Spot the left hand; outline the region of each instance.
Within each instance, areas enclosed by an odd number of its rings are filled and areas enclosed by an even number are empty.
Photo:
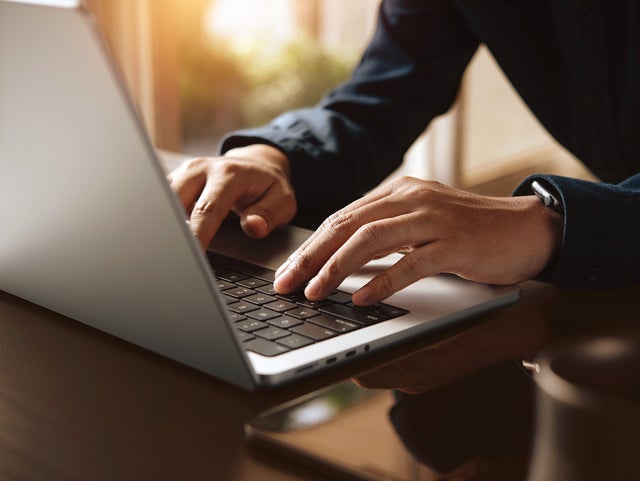
[[[372,259],[397,251],[407,252],[401,260],[378,275],[353,295],[353,302],[358,305],[372,305],[421,278],[441,273],[451,273],[470,280],[495,284],[511,284],[533,278],[542,271],[559,250],[562,232],[562,216],[545,207],[536,196],[506,197],[487,197],[466,192],[435,182],[403,177],[380,187],[329,217],[320,227],[276,272],[275,289],[283,293],[292,292],[309,281],[304,294],[311,300],[323,299],[339,286],[344,279]]]

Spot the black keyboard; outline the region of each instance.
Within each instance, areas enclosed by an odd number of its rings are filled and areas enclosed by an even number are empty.
[[[387,320],[407,314],[406,310],[382,303],[366,307],[355,306],[351,301],[351,295],[341,291],[335,291],[323,301],[310,301],[300,292],[284,295],[276,293],[273,287],[274,271],[219,254],[208,252],[208,257],[217,278],[217,284],[224,298],[237,335],[247,350],[271,357],[327,339]]]

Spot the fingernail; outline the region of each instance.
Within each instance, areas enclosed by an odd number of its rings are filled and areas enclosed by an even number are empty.
[[[318,277],[314,277],[308,284],[304,291],[307,298],[311,300],[314,300],[318,298],[321,290],[321,285],[320,281]]]
[[[286,270],[279,275],[276,275],[274,282],[274,287],[276,291],[286,291],[290,289],[292,284],[292,275],[290,271]]]
[[[249,214],[245,219],[245,225],[249,224],[251,226],[249,229],[253,235],[259,237],[263,237],[267,235],[268,231],[268,226],[266,220],[262,216],[255,214]]]

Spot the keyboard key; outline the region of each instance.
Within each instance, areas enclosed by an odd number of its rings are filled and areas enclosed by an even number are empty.
[[[276,300],[276,301],[265,305],[264,307],[280,312],[282,312],[293,309],[298,307],[298,305],[288,301],[282,300]]]
[[[227,295],[237,298],[241,298],[256,294],[256,291],[244,287],[236,286],[235,288],[229,289],[224,291],[224,294]]]
[[[277,297],[288,301],[297,303],[298,302],[306,300],[305,296],[304,296],[303,292],[294,292],[296,293],[286,294],[277,294]]]
[[[283,353],[289,351],[289,348],[280,344],[275,343],[275,342],[259,338],[245,342],[244,345],[247,350],[255,352],[264,356],[270,357],[278,355]]]
[[[335,291],[335,292],[328,296],[327,295],[327,300],[335,302],[335,303],[344,304],[345,304],[352,301],[352,295],[348,293],[340,291]]]
[[[365,309],[372,315],[383,318],[385,320],[391,319],[397,317],[407,314],[409,311],[386,304],[376,304],[371,306],[365,307],[358,307],[351,302],[345,305],[356,308],[361,309]]]
[[[285,329],[301,324],[303,321],[291,317],[285,316],[279,316],[281,317],[274,318],[267,321],[269,324]]]
[[[233,322],[238,322],[246,319],[246,316],[242,315],[238,313],[233,312],[229,312],[229,319]]]
[[[247,313],[247,316],[257,320],[266,321],[273,318],[280,316],[280,314],[274,311],[269,310],[267,309],[261,308]]]
[[[240,313],[240,314],[248,312],[259,309],[259,307],[253,304],[244,301],[240,301],[232,304],[227,305],[228,309],[236,313]]]
[[[249,277],[249,278],[238,281],[237,282],[238,285],[252,289],[256,289],[257,287],[261,287],[266,285],[269,284],[265,281],[257,278],[251,277]]]
[[[302,306],[308,307],[314,309],[318,309],[318,308],[328,304],[332,302],[329,300],[311,301],[305,298],[305,299],[298,301],[298,304]]]
[[[269,295],[276,295],[276,292],[272,284],[266,284],[266,285],[259,287],[258,286],[255,290],[262,293]]]
[[[285,337],[290,335],[290,332],[286,330],[277,327],[271,326],[266,328],[255,331],[251,333],[262,338],[270,340],[274,340]]]
[[[299,308],[286,311],[288,315],[301,319],[307,319],[320,314],[321,313],[312,309],[303,307],[299,307]]]
[[[218,279],[216,283],[217,283],[217,285],[218,289],[223,290],[229,289],[235,287],[235,284],[230,283],[226,281]]]
[[[250,302],[254,304],[261,305],[266,304],[272,302],[276,300],[276,298],[262,293],[258,293],[250,296],[244,297],[243,300],[246,301]]]
[[[310,339],[300,335],[296,334],[290,334],[289,336],[281,338],[276,341],[277,343],[285,346],[291,349],[295,349],[306,346],[313,343],[314,341]]]
[[[255,336],[253,334],[243,331],[237,331],[237,335],[241,342],[245,342],[250,340],[255,339]]]
[[[409,311],[389,305],[385,304],[378,305],[374,311],[375,312],[379,310],[381,315],[385,316],[386,319],[390,319],[404,315],[408,313]]]
[[[304,323],[293,327],[289,330],[294,333],[299,334],[317,341],[327,339],[336,335],[334,331],[309,323]]]
[[[222,296],[225,301],[226,304],[229,304],[234,303],[238,301],[238,299],[233,297],[222,294],[224,295]]]
[[[359,324],[326,314],[322,314],[322,315],[311,318],[309,322],[335,331],[341,333],[349,332],[361,327],[361,325]]]
[[[250,277],[246,275],[238,272],[231,271],[227,271],[225,272],[217,273],[217,277],[220,279],[233,283],[237,282],[244,279]]]
[[[239,322],[233,325],[238,329],[242,331],[248,332],[252,332],[263,328],[268,327],[268,324],[257,320],[247,319],[247,320]]]
[[[330,304],[320,308],[321,312],[339,317],[364,325],[371,325],[386,320],[387,318],[383,316],[378,312],[371,313],[367,308],[362,308],[354,306],[348,306],[340,304]]]

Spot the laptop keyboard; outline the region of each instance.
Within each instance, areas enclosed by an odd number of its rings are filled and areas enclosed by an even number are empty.
[[[273,287],[274,271],[219,254],[208,252],[208,257],[217,278],[217,284],[227,305],[230,318],[233,323],[236,333],[246,350],[271,357],[327,339],[406,314],[406,310],[382,303],[366,307],[355,306],[351,301],[351,295],[341,291],[335,291],[323,301],[311,301],[305,298],[302,292],[284,295],[276,293]]]

